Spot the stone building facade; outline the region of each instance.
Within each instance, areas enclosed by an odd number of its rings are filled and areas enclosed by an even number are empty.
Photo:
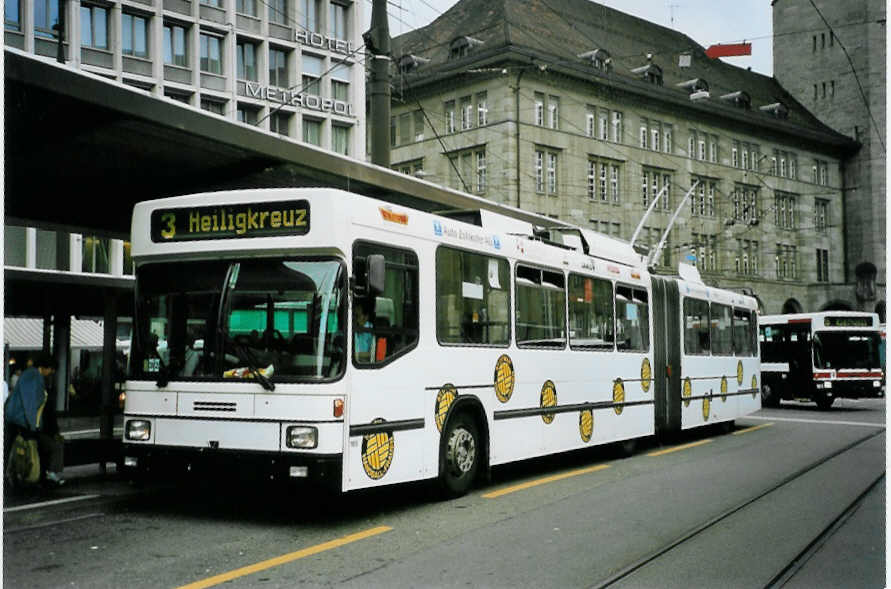
[[[655,265],[671,273],[679,261],[696,263],[706,283],[756,294],[767,313],[795,310],[817,310],[833,300],[833,285],[844,282],[842,164],[857,144],[824,125],[771,78],[707,58],[703,48],[683,34],[585,0],[462,0],[430,25],[394,39],[394,96],[391,126],[393,168],[510,205],[630,239],[653,199],[668,186],[635,242],[653,250],[686,191],[698,182],[667,238],[667,246]]]
[[[886,99],[886,3],[882,0],[854,0],[845,2],[798,0],[773,0],[774,54],[774,72],[777,79],[793,96],[828,126],[858,141],[862,148],[842,162],[843,174],[845,253],[844,283],[836,286],[835,299],[857,310],[878,310],[884,319],[884,292],[886,284]]]
[[[5,0],[5,45],[54,60],[58,52],[57,28],[62,24],[65,61],[80,70],[104,76],[158,96],[176,100],[231,120],[235,120],[360,159],[365,159],[365,70],[362,61],[362,10],[357,2],[331,0],[96,0]]]

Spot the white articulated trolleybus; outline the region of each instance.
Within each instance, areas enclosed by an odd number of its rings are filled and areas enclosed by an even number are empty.
[[[135,332],[125,406],[125,465],[148,471],[163,465],[256,465],[271,477],[327,480],[342,491],[438,477],[448,495],[462,494],[491,466],[534,457],[733,420],[760,409],[755,299],[706,286],[694,275],[691,280],[651,275],[630,244],[583,229],[540,230],[517,218],[488,211],[463,211],[463,218],[436,215],[333,189],[302,188],[209,193],[141,203],[135,207],[131,238],[137,278]]]
[[[885,377],[882,359],[883,336],[878,314],[872,313],[837,311],[762,316],[759,320],[759,336],[764,378],[763,403],[768,406],[778,406],[782,399],[811,399],[822,409],[829,409],[836,398],[883,397],[885,392]]]

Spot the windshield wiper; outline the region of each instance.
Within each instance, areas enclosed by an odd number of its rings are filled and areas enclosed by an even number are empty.
[[[274,391],[276,386],[259,370],[256,361],[247,345],[236,341],[231,342],[240,360],[246,364],[257,380],[265,390]]]
[[[171,374],[172,374],[174,367],[173,365],[174,361],[172,359],[169,365],[164,362],[158,354],[158,360],[160,365],[159,376],[156,382],[156,386],[160,388],[166,387],[169,383]]]

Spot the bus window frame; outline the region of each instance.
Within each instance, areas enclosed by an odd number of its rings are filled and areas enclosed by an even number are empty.
[[[513,341],[515,317],[511,317],[512,303],[513,296],[512,285],[513,268],[509,259],[502,256],[496,256],[486,253],[445,244],[441,244],[436,247],[434,254],[434,287],[435,305],[434,328],[437,344],[442,347],[508,349]],[[463,342],[459,343],[442,341],[439,331],[440,303],[440,294],[438,290],[438,275],[439,253],[444,250],[466,254],[476,255],[489,260],[504,261],[507,265],[508,277],[507,275],[508,284],[503,287],[508,296],[507,307],[508,314],[507,325],[507,340],[502,344]]]
[[[615,281],[613,284],[613,304],[614,326],[614,348],[617,353],[629,353],[648,354],[651,352],[653,344],[652,340],[653,336],[652,322],[653,316],[652,293],[644,286]],[[641,291],[645,293],[647,297],[647,302],[648,316],[646,325],[647,327],[647,347],[643,349],[631,348],[633,349],[620,349],[618,346],[618,325],[619,319],[617,310],[618,308],[618,292],[620,287],[629,288],[632,292],[632,301],[634,291]]]
[[[566,302],[567,308],[566,312],[567,334],[570,349],[574,351],[587,352],[616,352],[616,323],[617,319],[616,314],[616,284],[613,280],[603,277],[570,271],[566,277]],[[575,276],[585,279],[599,280],[610,285],[611,310],[612,340],[610,346],[597,347],[593,347],[581,345],[573,345],[573,339],[571,335],[571,330],[569,326],[570,319],[569,298],[569,281]]]
[[[517,348],[524,349],[547,350],[566,350],[569,342],[568,331],[568,307],[567,284],[567,276],[562,270],[547,266],[533,263],[519,262],[514,264],[511,280],[513,284],[514,298],[514,303],[513,307],[514,311],[513,325],[514,329],[514,342]],[[562,326],[564,334],[563,341],[561,346],[552,346],[520,343],[519,338],[519,331],[517,324],[520,315],[519,310],[520,297],[518,293],[517,272],[521,267],[544,272],[549,272],[563,276],[563,285],[562,289],[563,297],[563,324]]]
[[[750,350],[748,354],[740,354],[736,349],[736,343],[735,338],[732,338],[733,342],[733,356],[743,358],[760,357],[760,342],[759,337],[760,327],[756,310],[743,307],[734,306],[732,308],[733,317],[732,333],[735,333],[736,319],[736,314],[738,311],[749,315],[749,342]]]
[[[688,296],[684,296],[681,305],[681,316],[684,323],[681,332],[683,336],[680,341],[683,343],[683,353],[685,356],[708,357],[712,356],[711,335],[711,306],[710,301]],[[687,301],[694,301],[705,304],[707,323],[705,329],[708,339],[708,346],[704,352],[692,352],[687,349],[687,341],[686,334],[688,330],[686,323],[687,316],[686,305]],[[731,356],[732,354],[732,342],[731,344]]]
[[[710,352],[711,356],[720,357],[734,357],[733,332],[734,305],[711,301],[709,303],[709,312],[710,324],[709,328],[710,340]],[[716,353],[715,349],[713,333],[714,329],[712,328],[711,323],[713,316],[713,311],[716,306],[726,308],[730,314],[730,321],[729,330],[730,334],[729,351],[726,353]]]
[[[350,301],[349,314],[350,336],[347,344],[349,349],[350,361],[353,367],[360,370],[376,370],[384,367],[405,356],[418,347],[421,335],[421,317],[420,286],[421,263],[417,252],[410,247],[398,246],[367,239],[355,239],[352,244],[350,261],[352,273],[350,277],[351,288],[349,293]],[[354,307],[356,294],[352,285],[357,285],[358,279],[356,273],[357,247],[368,246],[409,253],[413,256],[416,264],[414,268],[415,276],[413,293],[415,304],[417,325],[415,337],[412,344],[400,349],[398,353],[390,354],[381,362],[374,361],[366,363],[357,363],[354,349],[355,325]],[[385,255],[385,269],[390,266],[403,266],[410,268],[412,267],[388,261]]]

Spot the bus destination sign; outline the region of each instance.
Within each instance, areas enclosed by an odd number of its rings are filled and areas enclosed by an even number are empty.
[[[295,200],[241,204],[163,209],[153,211],[151,217],[151,240],[157,243],[181,241],[282,236],[307,234],[310,227],[310,209],[308,200]]]
[[[872,327],[872,319],[869,317],[825,317],[825,327]]]

